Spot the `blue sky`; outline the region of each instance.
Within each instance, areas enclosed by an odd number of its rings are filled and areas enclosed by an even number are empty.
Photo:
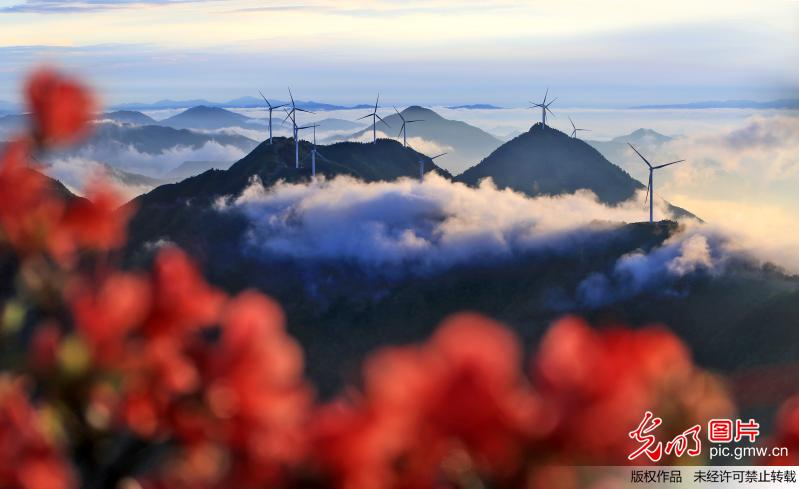
[[[760,100],[799,96],[799,1],[551,2],[486,2],[469,0],[341,1],[167,0],[0,0],[0,100],[15,100],[26,71],[43,62],[57,63],[79,73],[97,87],[106,103],[199,98],[222,100],[257,94],[258,89],[281,98],[289,83],[300,98],[336,103],[368,103],[379,89],[387,103],[455,104],[484,102],[519,107],[551,85],[565,106],[625,106],[634,104],[741,98]]]

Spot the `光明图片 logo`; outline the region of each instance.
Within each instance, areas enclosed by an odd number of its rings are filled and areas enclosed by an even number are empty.
[[[787,456],[788,450],[784,447],[746,446],[730,446],[730,444],[746,443],[755,444],[760,434],[760,424],[753,419],[746,421],[739,419],[710,419],[707,424],[707,440],[710,445],[708,453],[710,459],[719,457],[736,459]],[[644,456],[652,462],[658,462],[666,455],[697,457],[702,454],[702,426],[698,424],[692,426],[665,443],[658,440],[655,432],[662,423],[662,418],[656,417],[651,411],[647,411],[639,425],[628,436],[640,445],[628,455],[628,460],[632,461]]]

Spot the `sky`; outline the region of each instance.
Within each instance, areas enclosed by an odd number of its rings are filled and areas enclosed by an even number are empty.
[[[309,0],[305,2],[233,0],[0,0],[0,100],[17,101],[20,86],[30,68],[42,63],[56,63],[80,74],[97,88],[106,104],[201,98],[218,101],[257,94],[258,88],[273,97],[281,97],[289,84],[300,99],[346,104],[369,103],[380,90],[386,103],[433,105],[487,103],[519,108],[551,85],[565,107],[622,107],[639,104],[726,99],[766,100],[799,97],[799,7],[797,0],[632,2],[608,1],[544,1],[410,0]]]

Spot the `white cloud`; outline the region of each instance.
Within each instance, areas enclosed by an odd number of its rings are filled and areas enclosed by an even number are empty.
[[[116,168],[157,178],[161,177],[184,162],[194,161],[234,162],[245,156],[246,152],[234,146],[224,145],[214,141],[210,141],[198,148],[188,146],[174,146],[161,153],[153,154],[138,151],[133,145],[124,145],[114,144],[109,146],[101,145],[84,145],[73,152],[75,157],[82,159],[104,162]]]
[[[156,186],[156,182],[150,183],[123,178],[108,171],[102,163],[94,160],[74,156],[68,157],[48,159],[49,166],[45,167],[45,173],[51,177],[58,180],[74,193],[83,195],[85,185],[94,178],[101,176],[117,191],[128,200],[151,190]]]
[[[250,244],[268,253],[297,258],[350,260],[365,266],[379,265],[398,266],[408,263],[421,264],[420,270],[436,269],[483,256],[495,258],[511,257],[514,253],[546,249],[554,253],[568,252],[568,242],[587,239],[594,232],[610,229],[622,223],[642,220],[645,216],[639,201],[633,200],[616,207],[604,206],[591,192],[581,191],[571,195],[531,198],[510,190],[499,190],[487,179],[477,188],[471,188],[429,173],[423,182],[412,179],[384,182],[366,183],[345,177],[305,184],[279,183],[269,189],[254,181],[239,197],[230,200],[229,207],[241,209],[251,220]],[[659,209],[666,216],[667,209]]]

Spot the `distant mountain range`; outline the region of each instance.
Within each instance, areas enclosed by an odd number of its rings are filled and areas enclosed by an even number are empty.
[[[660,154],[665,146],[677,137],[664,135],[653,130],[641,128],[634,131],[629,134],[616,137],[609,141],[598,141],[586,140],[586,142],[598,151],[606,158],[626,171],[641,175],[642,163],[629,147],[628,142],[634,145],[640,150],[652,154]]]
[[[118,110],[153,110],[190,108],[198,106],[216,107],[223,108],[252,108],[265,107],[266,105],[262,99],[250,96],[246,96],[223,102],[212,102],[204,99],[184,100],[162,100],[151,103],[126,103],[113,105],[112,108]],[[319,111],[340,110],[358,108],[367,108],[371,105],[364,104],[349,106],[330,104],[312,101],[295,100],[295,104],[299,107],[308,110]],[[288,101],[274,99],[269,101],[274,105],[286,104]]]
[[[702,109],[725,108],[748,109],[799,109],[799,99],[780,99],[778,100],[760,102],[748,100],[707,101],[697,102],[673,104],[665,104],[643,105],[631,107],[633,109]]]
[[[436,160],[441,166],[456,174],[461,172],[474,162],[478,161],[502,144],[498,138],[476,127],[461,121],[447,119],[430,109],[412,105],[401,112],[405,120],[421,120],[407,126],[409,145],[413,146],[416,142],[412,138],[422,138],[424,146],[423,151],[431,154],[435,152],[448,154]],[[379,121],[377,127],[378,131],[394,136],[398,135],[402,122],[398,114],[394,113],[383,117],[389,128]],[[368,127],[349,136],[350,139],[361,139],[371,137],[372,129],[371,123]]]
[[[462,105],[450,106],[446,108],[454,110],[463,109],[473,110],[488,109],[501,109],[502,107],[497,106],[489,104],[470,104],[466,105]]]
[[[121,123],[140,125],[152,125],[157,124],[156,120],[138,111],[126,110],[118,110],[120,111],[107,112],[102,114],[97,117],[98,120],[110,120]]]
[[[235,134],[210,134],[158,125],[134,126],[120,126],[100,123],[96,124],[91,136],[75,150],[79,150],[83,146],[92,146],[96,147],[113,146],[108,148],[108,154],[113,154],[114,149],[132,148],[141,153],[153,154],[159,154],[175,147],[199,148],[210,142],[216,142],[222,145],[233,146],[248,152],[256,146],[256,142],[243,136]]]
[[[219,129],[233,127],[238,127],[264,130],[264,125],[259,123],[255,123],[249,118],[237,113],[222,108],[200,105],[202,106],[195,106],[173,116],[158,122],[159,125],[171,127],[178,129]]]
[[[326,132],[331,131],[339,131],[343,132],[356,130],[364,127],[364,124],[343,119],[333,118],[325,118],[311,123],[315,124],[319,124],[318,131],[322,131]]]

